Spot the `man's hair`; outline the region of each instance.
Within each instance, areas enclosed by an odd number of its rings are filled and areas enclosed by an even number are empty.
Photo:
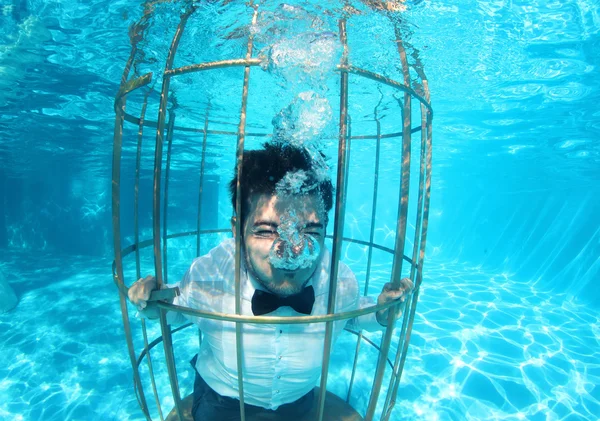
[[[241,223],[242,227],[245,222],[249,208],[250,199],[253,194],[266,194],[275,195],[277,185],[289,172],[304,171],[308,177],[304,182],[304,186],[315,186],[309,193],[320,195],[326,214],[333,206],[333,186],[329,177],[318,181],[315,171],[314,162],[305,148],[277,142],[270,143],[268,142],[263,145],[263,149],[244,151],[243,157],[241,185],[242,207]],[[237,182],[238,176],[236,165],[234,177],[229,184],[229,188],[234,212],[236,207],[237,193]]]

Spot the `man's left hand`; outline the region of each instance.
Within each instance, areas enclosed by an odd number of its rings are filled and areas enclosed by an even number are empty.
[[[412,281],[408,278],[403,278],[400,282],[399,288],[395,289],[393,283],[386,283],[383,288],[382,291],[378,297],[377,304],[379,305],[387,303],[391,301],[399,300],[400,302],[404,302],[409,293],[412,291],[414,286]],[[388,309],[377,311],[376,316],[378,323],[387,327],[389,308]],[[396,319],[400,316],[401,312],[397,312]]]

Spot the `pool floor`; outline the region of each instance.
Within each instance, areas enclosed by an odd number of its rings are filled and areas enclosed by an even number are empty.
[[[497,274],[460,263],[428,260],[407,360],[392,420],[600,420],[600,318],[598,310],[574,302],[565,295],[543,290],[538,284],[516,281],[508,274]],[[33,258],[26,252],[4,253],[0,268],[20,299],[18,307],[0,318],[0,419],[21,420],[144,420],[134,394],[117,292],[112,282],[109,260],[92,260],[88,257],[58,256]],[[345,334],[338,342],[333,355],[329,385],[332,391],[346,397],[355,337]],[[176,357],[183,393],[190,393],[193,374],[185,363],[193,354],[198,338],[190,327],[175,336]],[[360,368],[350,401],[360,410],[366,409],[374,364],[374,354],[366,350],[361,354]],[[172,406],[166,377],[158,380],[164,408]],[[161,374],[161,365],[157,353],[157,371]],[[151,390],[147,388],[147,399],[152,401]],[[372,339],[378,341],[378,334],[371,334]]]

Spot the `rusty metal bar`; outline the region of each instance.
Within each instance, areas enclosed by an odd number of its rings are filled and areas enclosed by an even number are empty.
[[[329,281],[328,314],[334,314],[335,310],[338,273],[344,226],[346,197],[346,176],[347,154],[346,145],[347,141],[348,97],[348,73],[342,70],[340,85],[340,120],[338,158],[337,180],[336,185],[336,199],[334,223],[333,243],[331,257],[331,264]],[[333,321],[327,321],[325,329],[324,351],[318,404],[317,421],[323,421],[327,381],[333,333]],[[348,64],[348,51],[346,25],[346,20],[342,18],[339,22],[340,39],[343,47],[342,64]]]
[[[196,256],[200,256],[201,242],[201,228],[202,206],[203,187],[205,167],[206,149],[207,140],[208,134],[208,125],[209,121],[208,119],[210,107],[210,102],[207,107],[205,115],[204,128],[204,132],[202,148],[201,166],[200,171],[199,188],[198,205],[197,228],[197,247]]]
[[[167,153],[165,173],[164,188],[163,213],[163,265],[164,271],[163,280],[164,284],[168,283],[168,250],[167,246],[168,232],[167,224],[168,218],[169,181],[173,134],[173,129],[175,117],[175,113],[171,110],[169,112],[169,121],[167,124]]]
[[[140,123],[138,127],[138,138],[136,156],[135,184],[134,187],[134,207],[133,211],[134,215],[134,244],[139,244],[139,188],[140,174],[141,158],[143,134],[143,123],[147,107],[149,91],[145,96],[140,116]],[[141,276],[141,269],[139,247],[136,247],[135,251],[136,265],[136,273],[138,280]]]
[[[204,133],[204,128],[199,128],[178,126],[174,126],[174,130],[178,131],[196,133]],[[207,134],[221,135],[238,136],[238,132],[219,130],[206,130]],[[125,112],[125,121],[139,126],[139,118]],[[272,137],[272,133],[264,133],[246,132],[244,137]],[[354,135],[350,137],[353,140],[364,140],[369,139],[373,140],[378,137],[375,135]],[[383,139],[393,138],[402,136],[402,132],[394,132],[396,133],[383,134],[379,137]],[[146,127],[156,128],[157,122],[146,119],[143,124]],[[418,126],[411,129],[411,133],[421,132],[421,127]]]
[[[396,300],[385,304],[369,306],[361,309],[331,314],[315,316],[292,316],[288,317],[264,316],[247,316],[227,313],[203,311],[181,306],[166,303],[161,301],[156,302],[157,307],[167,310],[195,317],[200,317],[215,320],[245,323],[264,324],[293,324],[316,323],[322,323],[332,321],[347,320],[367,314],[386,309],[399,304]]]
[[[408,347],[410,333],[406,330],[411,328],[414,317],[414,311],[411,311],[409,316],[405,311],[396,353],[395,363],[390,378],[390,382],[381,418],[383,420],[388,419],[395,404],[395,400],[401,376],[401,371],[405,360]],[[415,238],[413,246],[413,261],[410,274],[411,280],[414,280],[415,269],[417,265],[415,261],[418,244],[418,239],[421,220],[421,210],[423,202],[423,193],[424,149],[425,149],[423,132],[426,122],[423,117],[427,111],[422,102],[421,105],[421,134],[422,134],[420,167],[419,190],[419,196],[417,208],[417,225],[415,229]],[[402,35],[397,26],[395,32],[396,32],[397,46],[404,76],[404,82],[408,85],[410,82],[410,71],[402,39]],[[413,302],[414,294],[406,298],[405,308],[416,309],[416,298]],[[405,96],[404,106],[411,99]],[[425,98],[428,103],[430,98]]]
[[[356,371],[361,342],[363,338],[362,328],[357,334],[358,338],[357,339],[357,343],[355,348],[355,352],[353,362],[353,366],[350,380],[346,399],[346,403],[349,403],[353,387]],[[373,345],[375,346],[379,349],[378,345]]]
[[[251,65],[247,63],[244,69],[244,73],[240,119],[238,130],[238,138],[236,154],[237,176],[236,195],[236,214],[235,225],[236,229],[235,242],[235,307],[236,315],[241,315],[241,300],[242,240],[243,236],[242,211],[242,200],[241,181],[243,165],[243,158],[245,135],[246,118],[250,71]],[[242,334],[242,327],[241,323],[236,323],[236,348],[238,379],[238,388],[240,404],[240,420],[245,421],[246,417],[245,410],[243,376],[243,357]],[[248,63],[252,56],[253,40],[254,36],[250,34],[248,41],[246,55],[246,59]],[[251,5],[254,9],[252,21],[252,27],[256,25],[258,13],[258,6]]]
[[[165,74],[163,79],[157,125],[154,170],[153,205],[153,229],[155,273],[159,289],[163,286],[162,271],[163,273],[161,256],[160,205],[161,174],[163,143],[170,77]],[[171,333],[166,318],[166,311],[160,306],[161,310],[159,317],[163,339],[165,356],[171,389],[174,400],[177,416],[183,421],[183,414],[174,358],[173,353]],[[190,7],[183,13],[169,49],[165,68],[165,72],[172,67],[178,45],[189,16],[193,13],[194,8]]]
[[[426,134],[425,138],[426,154],[426,164],[425,191],[423,207],[423,215],[421,233],[420,255],[417,267],[415,287],[406,333],[407,338],[404,343],[401,360],[398,368],[397,381],[394,386],[395,390],[393,396],[393,400],[395,398],[406,359],[410,337],[412,330],[420,286],[422,281],[422,273],[427,233],[430,198],[431,174],[432,152],[431,142],[432,136],[432,117],[430,113],[427,113]],[[426,78],[423,83],[427,98],[429,96],[429,92]]]
[[[347,165],[346,163],[345,180],[349,180],[351,160],[351,130],[352,132],[351,123],[351,118],[348,114],[347,119],[347,133],[346,140],[347,138],[346,145],[346,159]],[[344,196],[348,197],[347,196],[348,186],[349,182],[346,182],[345,186],[345,190]]]
[[[115,270],[113,274],[113,278],[119,289],[119,298],[125,334],[130,361],[132,366],[134,385],[139,392],[137,395],[141,410],[148,421],[151,421],[138,369],[135,365],[135,352],[132,337],[126,298],[126,294],[127,288],[124,282],[123,263],[121,251],[120,206],[120,193],[121,161],[123,130],[126,100],[126,93],[115,99],[115,107],[116,119],[115,117],[113,152],[112,167],[112,208],[113,242],[115,257]],[[137,50],[136,43],[132,42],[132,49],[121,79],[121,90],[125,91],[128,76]]]
[[[404,343],[409,344],[405,337],[409,319],[410,317],[410,312],[404,312],[402,325],[396,352],[395,362],[393,366],[387,393],[380,420],[388,420],[395,404],[395,398],[398,388],[394,389],[394,384],[395,380],[400,381],[399,370],[399,366],[404,345]],[[409,295],[404,304],[404,308],[410,308],[412,301],[412,295]]]
[[[202,133],[205,131],[201,128],[175,126],[174,130],[183,132],[196,133]],[[221,135],[238,136],[238,133],[234,131],[218,130],[208,130],[207,133],[210,134]],[[130,114],[125,113],[124,115],[125,121],[138,125],[140,119]],[[264,133],[246,132],[244,137],[272,137],[272,134]],[[147,127],[156,128],[158,123],[154,121],[145,119],[144,126]]]
[[[395,248],[396,252],[392,269],[392,276],[391,280],[396,289],[400,284],[403,258],[398,257],[403,255],[406,231],[408,207],[410,180],[411,136],[411,95],[413,90],[405,90],[402,112],[403,127],[402,154],[400,198]],[[373,419],[383,379],[385,367],[385,358],[389,351],[397,312],[402,304],[399,304],[395,307],[389,308],[387,326],[383,339],[375,376],[374,383],[365,419],[366,421],[370,421]],[[405,82],[407,86],[410,82],[410,78],[407,70],[404,72]],[[406,58],[404,54],[402,62],[406,63]]]
[[[422,127],[421,134],[420,166],[419,179],[419,189],[417,209],[417,218],[415,224],[415,231],[412,260],[414,263],[411,267],[410,279],[415,281],[415,273],[419,264],[420,243],[419,239],[421,234],[422,213],[425,192],[424,190],[425,186],[427,127],[428,113],[425,107],[421,104],[421,123]],[[406,336],[407,318],[405,314],[399,339],[396,358],[386,397],[386,403],[383,408],[387,408],[388,416],[381,419],[384,420],[388,418],[395,403],[395,399],[400,381],[399,370],[400,358],[403,353],[404,347],[404,343],[408,344],[408,340]],[[410,301],[405,305],[410,309]]]
[[[377,139],[378,137],[377,135],[355,135],[351,136],[352,141],[353,140],[362,139],[360,140],[367,139]],[[398,137],[402,137],[402,132],[394,132],[396,133],[382,134],[379,136],[379,139],[385,139]],[[416,133],[421,131],[421,127],[420,125],[411,129],[411,133]]]
[[[395,395],[399,381],[397,373],[404,342],[406,342],[407,314],[405,311],[400,332],[396,354],[395,362],[390,380],[382,413],[381,420],[390,415],[395,403]],[[414,281],[415,260],[419,242],[418,241],[423,194],[422,187],[424,169],[423,164],[424,152],[422,147],[421,151],[419,189],[417,211],[417,225],[415,229],[415,238],[413,244],[413,263],[411,266],[410,279]],[[403,73],[404,82],[408,87],[411,83],[410,76],[410,70],[404,46],[402,42],[403,38],[397,26],[395,28],[396,42]],[[407,297],[405,308],[410,308],[411,297]],[[423,131],[423,121],[421,121],[421,134]],[[406,107],[407,98],[405,93],[405,106]],[[411,107],[408,112],[412,113]],[[423,103],[420,108],[423,109]]]
[[[376,73],[353,66],[342,66],[338,65],[337,68],[338,71],[344,71],[348,73],[356,74],[398,89],[413,97],[427,107],[431,114],[433,114],[433,111],[428,101],[426,101],[424,97],[420,95],[414,90],[407,85],[398,82]]]
[[[367,264],[366,281],[364,291],[364,296],[368,295],[368,289],[369,285],[372,260],[373,243],[375,231],[375,225],[377,206],[378,185],[379,179],[380,160],[381,132],[381,125],[379,120],[376,116],[377,141],[376,146],[375,166],[374,177],[374,186],[372,204],[373,202],[369,242],[369,248]]]
[[[353,386],[357,365],[361,341],[363,337],[362,330],[358,334],[357,345],[356,343],[355,353],[353,361],[353,367],[348,390],[346,400],[347,404],[350,398]],[[349,180],[350,167],[351,157],[351,143],[352,139],[351,128],[351,120],[350,116],[347,116],[348,120],[347,147],[347,162],[345,178]],[[346,183],[346,190],[345,195],[347,196],[348,183]]]
[[[418,210],[417,219],[417,225],[415,229],[415,243],[413,249],[413,264],[411,268],[411,277],[415,282],[415,290],[412,296],[412,304],[409,299],[405,305],[411,309],[408,319],[405,314],[403,322],[401,339],[398,344],[396,359],[391,380],[394,382],[391,394],[388,389],[388,398],[390,402],[390,406],[382,419],[389,420],[396,398],[403,369],[406,359],[418,298],[418,292],[422,277],[422,260],[424,256],[429,209],[431,157],[431,124],[432,118],[431,107],[426,107],[421,103],[421,149]],[[427,79],[423,71],[419,57],[415,53],[414,57],[416,61],[414,68],[421,80],[421,88],[423,92],[423,96],[427,103],[430,104],[430,95]],[[395,30],[398,49],[406,81],[409,78],[408,64],[400,30],[397,26]],[[419,257],[418,262],[415,252],[420,231],[421,241],[419,245]],[[415,267],[417,280],[415,280]],[[425,193],[422,191],[425,186]],[[398,363],[399,356],[401,357]]]
[[[373,241],[374,241],[375,225],[377,204],[379,169],[381,138],[381,125],[378,117],[377,116],[377,106],[375,110],[376,134],[376,150],[374,176],[374,186],[372,204],[372,211],[370,233],[368,245],[369,248],[368,253],[366,277],[365,285],[363,293],[364,297],[368,295],[368,289],[369,285],[372,260],[372,254],[374,246]],[[362,332],[361,330],[357,343],[355,355],[347,398],[348,403],[352,389],[357,365],[357,358],[360,346],[360,343],[363,338]]]
[[[395,399],[401,378],[401,363],[403,367],[406,356],[404,351],[408,349],[409,338],[406,336],[409,320],[412,326],[412,319],[406,316],[412,312],[404,314],[402,326],[399,337],[394,365],[388,388],[388,390],[381,419],[388,420],[395,403]],[[415,281],[415,273],[418,268],[418,253],[420,249],[420,243],[419,239],[421,232],[422,210],[424,198],[425,171],[426,151],[426,141],[427,111],[425,107],[421,105],[422,121],[421,157],[420,162],[419,190],[417,210],[417,218],[415,228],[415,237],[413,245],[413,252],[411,270],[410,276],[411,280]],[[406,304],[406,308],[411,308],[411,297],[408,297]]]
[[[138,138],[136,156],[135,185],[134,190],[134,237],[136,265],[136,278],[141,279],[140,248],[136,246],[139,244],[139,187],[142,145],[143,135],[143,123],[147,107],[148,98],[150,90],[145,95],[140,116],[140,123],[138,129]],[[149,351],[146,322],[142,317],[141,324],[144,342],[144,350],[147,354],[147,362],[153,393],[161,421],[164,420],[157,389],[155,379],[151,357]]]
[[[146,321],[142,317],[141,322],[144,344],[144,352],[146,352],[148,369],[149,371],[153,393],[161,421],[164,421],[164,419],[157,388],[154,373],[152,361],[149,350],[150,350],[149,345],[147,332]]]
[[[257,58],[247,58],[243,59],[233,59],[189,65],[165,71],[165,75],[170,76],[175,76],[193,72],[197,72],[219,68],[236,67],[244,67],[259,66],[262,62],[262,60]]]
[[[150,350],[154,348],[154,347],[160,343],[162,343],[163,339],[161,335],[148,344],[149,351]],[[181,325],[174,329],[172,329],[171,334],[174,334],[186,328],[195,325],[192,323],[186,323],[188,324]],[[141,365],[143,359],[147,354],[145,350],[143,350],[141,354],[138,357],[136,361],[137,361],[137,366]]]
[[[117,111],[117,107],[121,100],[125,98],[128,94],[137,89],[147,85],[151,83],[153,74],[151,72],[143,75],[135,79],[130,80],[121,86],[116,96],[115,101],[115,111]],[[130,114],[126,114],[123,109],[123,113],[127,116]],[[129,121],[127,118],[125,120]]]
[[[183,325],[176,327],[178,328],[173,329],[171,333],[174,334],[180,331],[189,327],[194,326],[194,323],[188,323]],[[149,343],[149,349],[153,349],[157,345],[162,342],[162,336],[160,336]],[[140,366],[144,357],[147,355],[144,349],[137,358],[137,366]],[[362,339],[379,351],[379,346],[372,341],[365,337]],[[348,328],[344,328],[345,331],[358,337],[359,332],[353,330]],[[388,359],[388,365],[393,368],[393,363]]]

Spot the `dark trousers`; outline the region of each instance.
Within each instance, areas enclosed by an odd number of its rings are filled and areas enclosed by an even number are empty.
[[[235,398],[222,396],[213,390],[198,373],[195,369],[195,365],[197,356],[195,356],[191,363],[196,373],[194,387],[192,412],[194,421],[239,421],[241,417],[240,414],[240,404],[239,400]],[[300,418],[310,411],[314,403],[314,390],[292,403],[282,405],[276,410],[272,410],[253,405],[245,404],[245,413],[248,420],[258,416],[262,419],[287,419],[292,420]]]

